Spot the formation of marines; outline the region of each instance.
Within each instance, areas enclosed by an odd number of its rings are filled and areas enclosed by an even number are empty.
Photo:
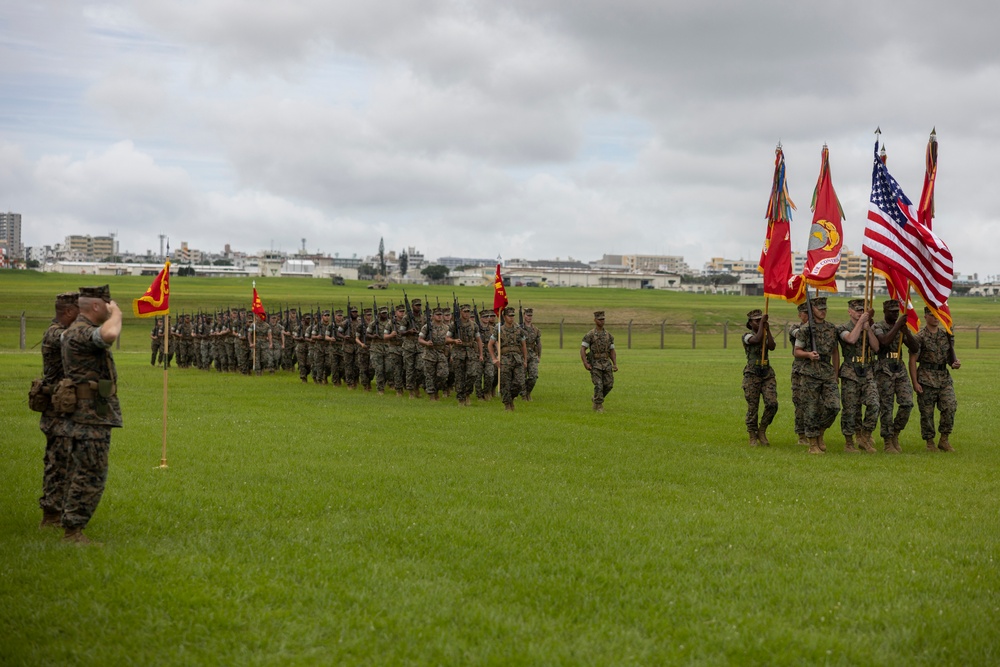
[[[900,315],[900,303],[892,298],[883,302],[883,320],[876,322],[873,308],[866,310],[863,298],[848,301],[848,321],[838,326],[827,321],[827,298],[818,296],[798,306],[799,321],[788,328],[789,341],[794,345],[791,381],[795,434],[812,455],[826,452],[825,434],[839,416],[845,452],[877,452],[873,435],[878,428],[884,453],[901,453],[900,436],[907,425],[916,391],[922,441],[928,451],[954,452],[950,439],[958,404],[949,370],[961,368],[955,352],[953,335],[946,332],[933,312],[925,307],[925,326],[913,335]],[[747,402],[746,423],[750,446],[770,445],[766,433],[778,410],[776,380],[769,356],[776,346],[768,324],[768,316],[758,309],[747,312],[747,331],[742,338],[747,360],[743,376],[743,390]],[[908,362],[903,361],[903,347],[908,353]],[[935,427],[935,409],[941,415]],[[758,414],[761,402],[764,406],[763,414]]]
[[[531,402],[542,351],[541,331],[532,323],[533,308],[506,308],[503,326],[498,326],[495,311],[453,301],[452,307],[425,307],[420,298],[404,298],[404,303],[360,309],[350,304],[344,309],[305,311],[293,308],[273,312],[262,318],[247,309],[223,309],[214,313],[182,314],[171,327],[166,359],[164,321],[157,317],[151,332],[151,363],[226,372],[258,375],[297,370],[301,382],[373,391],[383,396],[387,391],[417,399],[424,392],[432,402],[454,393],[460,405],[470,406],[472,397],[485,401],[496,398],[498,382],[505,409],[513,410],[515,397]],[[509,333],[507,320],[517,313],[516,334]]]

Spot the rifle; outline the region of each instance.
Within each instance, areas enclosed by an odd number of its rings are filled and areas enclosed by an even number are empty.
[[[404,303],[408,321],[408,329],[415,330],[414,317],[413,312],[407,295],[404,289]]]
[[[519,299],[518,308],[518,318],[519,326],[523,331],[525,327],[524,322],[523,310],[521,305],[521,301]]]
[[[427,296],[425,292],[424,302],[427,306],[425,313],[425,323],[427,327],[427,340],[431,340],[432,324],[432,315],[431,310],[429,306],[429,301]],[[440,302],[438,298],[437,303],[437,308],[440,309]]]
[[[352,338],[355,336],[354,327],[351,317],[351,310],[350,297],[348,297],[347,302],[346,312],[346,316],[347,320],[344,328],[346,333],[344,334],[345,340],[348,336],[348,333],[350,333]]]
[[[460,331],[459,333],[461,318],[460,310],[457,298],[457,295],[453,291],[453,318],[455,330],[455,338],[460,338]]]
[[[479,309],[474,299],[473,302],[473,312],[474,318],[477,328],[477,333],[480,333],[482,330],[482,326],[479,314]]]

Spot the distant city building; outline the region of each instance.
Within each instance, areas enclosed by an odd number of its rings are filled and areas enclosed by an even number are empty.
[[[482,258],[454,257],[449,256],[445,257],[440,257],[435,260],[434,264],[444,266],[450,270],[455,269],[460,266],[476,267],[495,266],[497,262],[497,259]]]
[[[0,211],[0,247],[4,248],[4,253],[8,262],[23,259],[24,253],[21,230],[22,225],[21,214],[9,212],[4,213]]]
[[[60,253],[60,259],[82,258],[83,261],[101,261],[118,255],[117,242],[113,236],[70,235],[66,237]]]
[[[570,257],[566,260],[554,259],[530,260],[518,258],[512,259],[507,261],[504,266],[508,269],[541,269],[572,270],[589,271],[592,267],[585,263]]]
[[[759,259],[750,260],[738,259],[740,260],[727,259],[719,257],[714,257],[704,265],[704,271],[706,275],[731,274],[737,275],[751,273],[757,273]]]
[[[655,272],[659,271],[684,275],[690,273],[690,268],[684,260],[683,256],[651,255],[633,254],[631,255],[622,255],[622,263],[632,271],[641,272]]]

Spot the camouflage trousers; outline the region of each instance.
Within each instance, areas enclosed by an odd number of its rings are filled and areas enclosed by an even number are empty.
[[[841,407],[837,383],[834,379],[824,380],[807,375],[803,375],[800,391],[803,402],[805,437],[819,437],[834,423]]]
[[[794,430],[797,435],[804,435],[805,430],[804,423],[804,412],[801,397],[801,375],[793,371],[791,375],[791,394],[794,410]]]
[[[524,394],[530,394],[538,380],[538,374],[539,360],[537,356],[529,352],[528,363],[525,376],[525,383]]]
[[[111,427],[77,424],[75,436],[72,441],[67,485],[62,517],[62,526],[68,528],[82,528],[86,526],[96,510],[104,491],[108,470],[108,458],[111,435]]]
[[[496,387],[496,367],[487,357],[481,365],[481,374],[477,379],[475,385],[477,395],[481,400],[494,392]]]
[[[861,431],[874,432],[877,428],[880,411],[878,390],[873,375],[870,371],[860,379],[841,378],[841,398],[842,402],[841,425],[841,432],[845,435],[853,435]]]
[[[443,351],[435,350],[427,350],[423,356],[424,373],[426,381],[425,387],[428,394],[434,396],[441,390],[445,389],[447,384],[449,370],[447,358]]]
[[[500,373],[500,388],[502,400],[505,405],[512,405],[516,397],[523,391],[525,370],[523,361],[520,354],[503,354],[501,358]]]
[[[344,363],[343,348],[339,345],[329,344],[326,349],[325,357],[326,361],[326,369],[331,381],[336,384],[342,380],[344,375]]]
[[[451,365],[455,379],[455,385],[458,401],[462,401],[471,396],[475,389],[476,380],[482,375],[481,364],[474,348],[464,349],[457,348],[452,350]]]
[[[372,347],[369,356],[369,367],[375,381],[377,391],[384,392],[386,386],[387,376],[387,353],[385,347]]]
[[[62,513],[68,483],[73,439],[66,432],[67,421],[61,418],[42,416],[39,427],[46,436],[46,445],[44,457],[43,488],[42,495],[39,499],[39,506],[44,512]]]
[[[949,435],[953,429],[955,414],[957,410],[957,400],[952,383],[942,387],[932,387],[922,384],[923,393],[917,395],[917,400],[920,417],[921,438],[925,441],[935,438],[934,411],[936,406],[940,412],[940,421],[938,431],[943,435]]]
[[[342,349],[342,370],[344,379],[348,385],[354,386],[358,383],[359,372],[357,356],[358,348],[356,345],[345,345]]]
[[[288,344],[282,349],[281,356],[281,367],[283,370],[290,371],[294,369],[296,358],[296,344],[293,342]],[[291,339],[286,337],[286,341]]]
[[[151,365],[156,365],[163,362],[163,343],[162,339],[151,339]]]
[[[296,343],[295,351],[296,359],[299,371],[299,378],[304,381],[308,378],[310,370],[310,343],[302,341]]]
[[[754,434],[760,429],[767,429],[772,422],[778,410],[778,400],[776,388],[776,379],[773,369],[765,366],[764,375],[759,374],[756,368],[750,372],[745,371],[743,376],[742,387],[747,404],[747,409],[745,417],[745,424],[748,432]],[[764,404],[764,410],[758,423],[758,415],[761,398]]]
[[[398,347],[389,347],[385,356],[385,364],[387,379],[390,385],[398,392],[404,391],[405,383],[405,377],[403,363],[403,356],[402,349]]]
[[[880,434],[884,439],[902,432],[907,425],[913,405],[912,388],[907,371],[904,369],[893,373],[881,372],[876,373],[876,381],[878,388],[880,412]],[[897,403],[898,409],[893,417],[894,407]]]
[[[608,360],[596,360],[591,363],[591,380],[594,386],[593,403],[597,407],[603,405],[604,399],[612,390],[614,386],[614,376],[612,363]]]
[[[230,336],[222,340],[223,345],[222,346],[224,358],[223,359],[223,368],[228,371],[232,371],[236,370],[236,356],[235,352],[237,341],[234,337]]]
[[[216,339],[212,341],[212,356],[215,367],[218,372],[222,372],[226,361],[226,355],[223,344],[221,340]]]
[[[270,350],[267,346],[266,341],[256,345],[252,352],[252,357],[253,369],[256,373],[270,368]]]
[[[327,366],[327,346],[317,341],[313,341],[310,345],[309,352],[309,366],[314,383],[324,383],[329,373]]]
[[[358,381],[363,388],[370,388],[373,375],[371,369],[370,355],[371,356],[370,348],[358,348],[357,356],[358,376]]]
[[[183,338],[178,341],[177,367],[186,368],[190,367],[193,361],[193,340]]]
[[[251,363],[247,357],[249,349],[249,346],[243,344],[242,340],[238,341],[234,351],[236,356],[236,366],[239,371],[245,373]]]
[[[423,370],[419,360],[419,350],[409,350],[404,347],[402,350],[402,360],[405,388],[412,391],[419,388],[424,378]]]

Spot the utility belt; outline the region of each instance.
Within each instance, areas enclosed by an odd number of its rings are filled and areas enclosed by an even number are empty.
[[[397,338],[393,339],[391,339],[385,342],[390,347],[400,347],[402,346],[402,342]]]
[[[592,353],[592,358],[595,360],[602,360],[610,358],[608,353]]]
[[[900,353],[896,352],[890,352],[888,353],[879,353],[879,360],[896,359],[900,359]]]
[[[881,364],[881,368],[888,370],[889,372],[893,374],[901,372],[904,367],[903,362],[887,359]]]
[[[117,388],[115,383],[109,380],[103,380],[99,381],[91,381],[80,383],[76,385],[76,394],[79,399],[86,399],[109,398],[117,394]]]
[[[754,359],[753,361],[749,361],[748,364],[749,365],[757,367],[765,367],[769,366],[769,359],[759,360],[761,359]]]
[[[852,362],[856,364],[863,364],[867,362],[866,358],[862,356],[855,356],[847,359],[844,361]]]
[[[919,364],[919,368],[931,371],[945,371],[948,369],[948,365],[943,363],[930,363],[922,362]]]

